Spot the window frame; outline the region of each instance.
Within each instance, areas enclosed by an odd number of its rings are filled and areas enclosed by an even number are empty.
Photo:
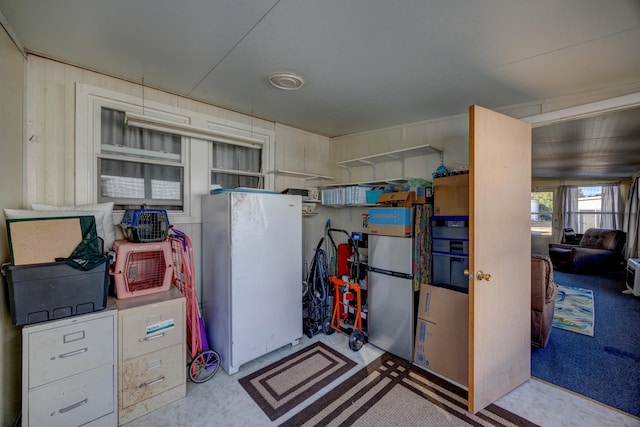
[[[179,211],[168,211],[171,223],[201,223],[201,197],[210,192],[211,182],[213,141],[237,145],[247,145],[246,140],[258,141],[262,146],[262,170],[264,189],[271,190],[274,185],[274,177],[266,171],[274,170],[275,134],[273,130],[262,127],[254,129],[252,117],[239,115],[239,118],[247,117],[246,123],[235,122],[225,117],[200,112],[210,110],[216,112],[219,108],[177,96],[171,100],[177,104],[189,105],[198,111],[177,107],[132,95],[77,82],[76,87],[76,102],[75,139],[76,159],[75,196],[76,204],[98,203],[98,156],[111,159],[113,155],[101,154],[100,108],[103,106],[135,114],[141,114],[162,120],[184,124],[206,129],[214,135],[210,139],[182,136],[182,163],[184,178],[183,209]],[[124,211],[115,210],[114,221],[119,219]],[[166,129],[168,133],[181,133]],[[262,126],[272,124],[263,121]],[[179,163],[171,162],[174,167]]]
[[[533,227],[531,227],[530,232],[531,236],[549,237],[553,237],[555,228],[554,225],[555,221],[556,207],[556,189],[552,188],[536,188],[531,190],[531,197],[535,193],[551,193],[552,199],[552,210],[548,213],[550,217],[549,233],[538,233],[534,234]],[[530,214],[531,216],[537,213],[532,212]],[[537,214],[540,214],[538,211]]]
[[[94,135],[95,157],[96,170],[95,175],[96,181],[95,185],[96,197],[96,201],[100,203],[99,186],[100,186],[99,179],[101,172],[100,160],[109,160],[161,166],[177,167],[181,169],[182,198],[178,202],[182,207],[182,209],[175,209],[170,211],[174,213],[183,213],[188,210],[188,196],[188,184],[186,178],[189,174],[189,166],[186,160],[188,158],[190,145],[188,138],[179,135],[181,140],[180,145],[180,157],[179,162],[133,156],[128,156],[126,152],[134,150],[123,147],[120,150],[123,154],[113,154],[103,152],[102,136],[101,129],[102,122],[101,113],[102,108],[108,108],[125,112],[131,112],[129,104],[117,103],[112,103],[112,101],[103,101],[97,100],[93,104]],[[151,209],[157,203],[163,199],[151,199],[141,198],[137,204],[147,203]],[[125,204],[132,205],[137,203],[125,198],[119,199],[113,198],[116,204]],[[175,200],[163,200],[168,204],[175,203]],[[172,119],[179,119],[179,116],[173,116]],[[176,134],[167,130],[167,133]]]
[[[230,144],[226,141],[221,141],[216,139],[209,144],[208,156],[209,166],[208,180],[210,189],[214,184],[211,179],[212,173],[218,173],[250,177],[255,177],[263,183],[261,189],[266,189],[266,178],[267,174],[264,171],[258,172],[236,169],[228,169],[219,167],[214,165],[214,146],[216,143],[223,144]],[[264,169],[264,154],[265,146],[260,147],[262,156],[261,165],[262,169]],[[238,145],[247,147],[253,149],[258,149],[255,144],[236,144]]]

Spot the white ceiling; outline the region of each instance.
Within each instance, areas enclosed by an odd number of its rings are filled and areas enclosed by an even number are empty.
[[[471,103],[494,108],[640,82],[640,0],[480,0],[181,0],[0,0],[0,12],[25,50],[199,100],[327,136],[336,136],[366,130],[465,113]],[[581,147],[569,122],[557,130],[533,132],[556,137],[554,144],[550,139],[534,156],[546,159],[544,165],[533,167],[542,174],[557,173],[558,155],[569,147]],[[626,166],[625,171],[640,168],[640,123],[637,112],[633,119],[625,118],[627,139],[623,141],[625,162],[634,161],[634,168]],[[269,85],[268,74],[286,69],[302,74],[307,84],[298,91],[280,91]],[[611,142],[619,146],[619,133],[599,135],[607,140],[603,154],[615,163]],[[598,143],[592,141],[581,153],[583,158],[597,159]],[[563,164],[560,168],[593,174],[601,169]],[[572,136],[559,136],[562,128]]]

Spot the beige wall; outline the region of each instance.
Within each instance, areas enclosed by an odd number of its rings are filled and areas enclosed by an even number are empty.
[[[26,107],[26,131],[27,137],[26,153],[27,165],[25,203],[27,207],[34,203],[44,203],[58,205],[77,203],[75,157],[76,147],[75,126],[76,84],[81,83],[133,96],[141,97],[144,89],[145,102],[157,102],[173,108],[179,108],[214,118],[219,122],[227,122],[267,131],[275,134],[275,145],[274,162],[275,168],[310,173],[325,173],[330,166],[329,139],[321,136],[227,110],[150,88],[37,56],[29,55],[27,64]],[[200,212],[192,212],[183,223],[174,223],[175,227],[189,234],[194,247],[198,296],[201,288],[200,227]],[[307,182],[303,179],[272,174],[276,191],[289,187],[303,188]],[[119,222],[120,217],[116,216],[115,223]]]
[[[0,27],[0,101],[2,105],[0,109],[0,128],[2,132],[0,143],[2,154],[0,158],[0,208],[21,208],[23,189],[22,181],[23,171],[23,154],[22,150],[23,132],[23,112],[24,58],[2,27]],[[20,328],[12,325],[5,297],[5,284],[1,283],[3,288],[0,294],[0,334],[2,341],[0,348],[0,384],[2,396],[0,400],[0,425],[12,425],[20,411],[21,394],[20,389],[20,366],[21,343]],[[0,263],[8,262],[9,258],[5,224],[3,220],[0,225]]]

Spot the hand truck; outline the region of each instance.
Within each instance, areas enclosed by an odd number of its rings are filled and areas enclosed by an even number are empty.
[[[347,236],[349,246],[353,251],[350,268],[347,268],[348,274],[348,279],[344,280],[335,276],[330,276],[328,281],[334,285],[333,300],[333,307],[331,320],[328,325],[325,325],[325,333],[330,334],[336,331],[340,331],[341,320],[346,320],[349,316],[348,309],[355,309],[355,316],[353,320],[353,329],[350,335],[349,342],[349,347],[354,351],[360,350],[366,341],[366,337],[363,331],[362,324],[362,311],[361,290],[358,283],[360,272],[360,262],[358,249],[348,232],[344,230],[340,230],[329,228],[327,231],[328,238],[333,246],[335,254],[339,251],[331,232],[340,232]],[[355,308],[348,303],[343,301],[343,296],[346,301],[352,301],[355,299],[356,304]],[[337,266],[334,274],[338,274]]]
[[[220,366],[220,357],[217,352],[209,348],[204,323],[198,304],[195,286],[193,251],[191,242],[187,235],[173,228],[168,238],[172,244],[172,251],[174,258],[174,271],[173,284],[186,296],[186,311],[188,359],[188,377],[195,383],[202,383],[207,381],[216,374]]]
[[[349,338],[349,346],[353,351],[357,351],[361,349],[366,340],[362,327],[361,306],[361,290],[358,284],[348,282],[331,275],[328,280],[334,285],[334,304],[333,313],[329,327],[340,332],[340,323],[342,319],[346,318],[348,314],[344,309],[347,305],[343,301],[342,296],[344,295],[346,300],[356,300],[356,310],[355,319],[353,323],[353,330]]]

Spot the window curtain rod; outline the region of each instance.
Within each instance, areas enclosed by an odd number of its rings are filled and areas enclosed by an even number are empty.
[[[239,145],[251,148],[262,148],[265,142],[259,139],[226,133],[198,127],[187,124],[179,123],[148,116],[140,115],[129,113],[125,113],[125,125],[134,126],[146,129],[177,134],[183,136],[219,142],[228,142],[235,145]]]

